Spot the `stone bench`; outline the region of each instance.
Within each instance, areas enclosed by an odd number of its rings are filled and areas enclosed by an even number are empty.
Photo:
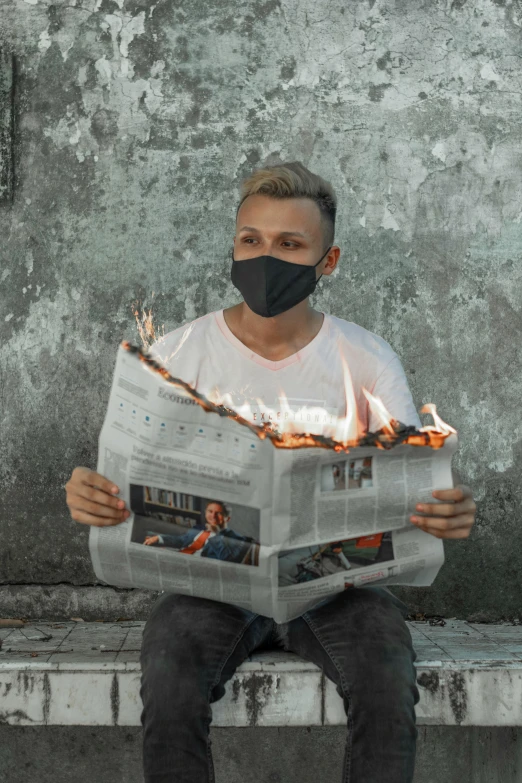
[[[139,653],[144,622],[132,621],[106,623],[45,621],[25,623],[21,628],[0,628],[0,723],[23,726],[57,725],[68,726],[139,726],[141,714]],[[522,626],[503,624],[478,624],[448,619],[443,626],[420,622],[408,622],[417,656],[416,666],[420,700],[416,708],[417,725],[522,726]],[[284,652],[275,651],[254,655],[242,665],[228,684],[226,695],[213,705],[213,725],[220,727],[269,726],[332,726],[345,724],[344,706],[333,685],[316,666]]]

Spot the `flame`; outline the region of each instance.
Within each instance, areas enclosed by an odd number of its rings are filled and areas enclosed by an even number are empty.
[[[218,405],[223,403],[223,398],[217,386],[216,386],[207,393],[207,399],[214,403]]]
[[[272,427],[274,426],[273,423],[275,420],[276,414],[275,410],[272,409],[265,405],[263,401],[259,398],[256,398],[257,405],[262,416],[266,419],[267,423],[270,422]]]
[[[346,408],[346,416],[336,422],[334,437],[304,431],[294,432],[297,421],[289,422],[283,421],[277,426],[278,416],[261,424],[252,424],[253,412],[247,401],[242,405],[233,407],[231,395],[227,393],[221,397],[221,402],[215,402],[181,379],[172,376],[164,366],[150,356],[141,348],[123,340],[122,347],[130,353],[134,353],[150,370],[159,374],[168,383],[184,391],[207,412],[213,412],[222,417],[230,418],[249,429],[262,440],[269,439],[276,448],[294,448],[317,447],[330,449],[336,452],[349,452],[350,448],[373,446],[382,449],[389,449],[402,443],[415,446],[429,446],[435,449],[441,448],[448,437],[457,431],[438,417],[435,405],[429,402],[420,411],[432,415],[435,424],[419,428],[403,424],[391,416],[381,400],[362,388],[372,410],[383,426],[376,432],[367,432],[357,438],[356,431],[355,399],[348,366],[343,362]],[[287,413],[292,413],[284,391],[280,396],[281,407]],[[308,417],[312,411],[320,411],[327,416],[325,409],[302,407],[296,416],[304,411]],[[274,412],[258,399],[259,408],[269,415]],[[215,398],[219,398],[219,392],[216,388]],[[226,399],[227,405],[222,404]]]
[[[139,334],[144,348],[148,348],[161,337],[164,337],[164,323],[162,326],[163,333],[157,335],[153,320],[152,307],[147,311],[144,307],[142,309],[141,317],[139,311],[135,303],[131,306],[137,309],[133,309],[133,313],[135,317]],[[152,295],[154,297],[154,291]]]
[[[234,407],[234,403],[232,397],[230,393],[226,392],[223,396],[221,402],[227,407],[232,408]]]
[[[321,407],[304,405],[295,410],[290,407],[287,396],[284,391],[280,389],[278,397],[278,411],[266,405],[262,399],[256,398],[259,414],[259,421],[274,432],[287,439],[296,434],[304,434],[308,436],[324,432],[328,427],[324,426],[327,419],[331,417],[325,409]],[[257,421],[257,414],[253,414],[253,420]]]
[[[318,406],[303,406],[295,411],[290,407],[286,393],[281,389],[279,393],[279,410],[275,411],[267,406],[261,398],[256,399],[265,426],[272,428],[281,437],[281,441],[286,443],[291,448],[293,436],[312,438],[320,434],[331,431],[333,440],[341,444],[348,444],[357,436],[356,404],[351,375],[346,361],[341,357],[343,373],[346,413],[344,417],[339,417],[334,424],[328,424],[328,420],[333,418],[326,409]]]
[[[448,433],[446,434],[456,433],[455,429],[443,421],[437,413],[435,404],[431,403],[426,403],[420,410],[421,413],[429,413],[432,417],[434,421],[434,427],[430,425],[421,428],[421,431]]]
[[[240,420],[241,419],[249,420],[253,418],[253,413],[250,404],[246,402],[239,406],[231,406],[236,412]]]
[[[289,405],[287,396],[284,390],[280,390],[279,395],[279,400],[282,414],[284,414],[284,427],[287,423],[287,418],[292,415],[292,411]]]
[[[395,434],[394,422],[397,422],[389,413],[380,398],[373,395],[363,387],[362,391],[368,400],[371,412],[376,416],[385,432],[391,435]]]
[[[356,435],[357,429],[355,411],[356,413],[356,403],[351,376],[348,365],[342,356],[341,358],[342,365],[345,395],[346,410],[345,417],[338,420],[334,437],[334,439],[346,445]]]

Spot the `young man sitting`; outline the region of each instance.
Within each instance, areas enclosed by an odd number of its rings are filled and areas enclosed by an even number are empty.
[[[142,648],[143,756],[145,783],[209,783],[214,780],[209,735],[212,702],[223,696],[224,686],[239,665],[260,645],[277,645],[319,665],[343,697],[348,726],[342,778],[344,783],[412,783],[417,739],[415,706],[419,699],[414,663],[416,657],[406,621],[407,606],[384,587],[369,586],[346,590],[285,625],[225,603],[170,593],[160,595],[145,626]],[[386,341],[356,324],[312,309],[309,300],[319,278],[331,276],[338,264],[341,249],[334,244],[336,198],[332,186],[297,162],[257,170],[243,184],[236,222],[231,278],[244,300],[232,307],[207,314],[193,322],[189,337],[181,343],[187,325],[174,330],[153,346],[153,353],[175,374],[207,393],[216,388],[229,392],[234,402],[249,402],[255,412],[257,399],[276,410],[283,390],[290,405],[321,407],[338,417],[347,414],[342,363],[346,361],[352,378],[356,406],[352,420],[358,433],[380,428],[370,411],[362,387],[381,398],[391,415],[405,424],[420,425],[400,360]],[[83,524],[110,525],[125,521],[129,513],[111,493],[112,482],[85,467],[77,467],[65,487],[72,518]],[[433,493],[439,502],[417,508],[427,514],[414,524],[440,538],[467,538],[474,522],[475,505],[469,488],[461,486]]]

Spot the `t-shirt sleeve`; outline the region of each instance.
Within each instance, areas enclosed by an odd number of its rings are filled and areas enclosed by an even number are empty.
[[[416,410],[403,367],[396,354],[387,365],[378,378],[372,391],[373,395],[380,398],[391,416],[404,424],[420,428],[422,424]],[[374,432],[381,428],[381,424],[378,418],[369,410],[369,431]]]

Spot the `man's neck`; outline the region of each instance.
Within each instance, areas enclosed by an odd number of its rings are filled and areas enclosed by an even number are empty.
[[[238,339],[257,355],[272,361],[277,361],[285,359],[301,350],[313,340],[320,330],[324,319],[323,314],[311,308],[307,299],[289,310],[275,317],[265,318],[253,313],[244,302],[225,310],[223,314],[227,325],[233,334]]]

